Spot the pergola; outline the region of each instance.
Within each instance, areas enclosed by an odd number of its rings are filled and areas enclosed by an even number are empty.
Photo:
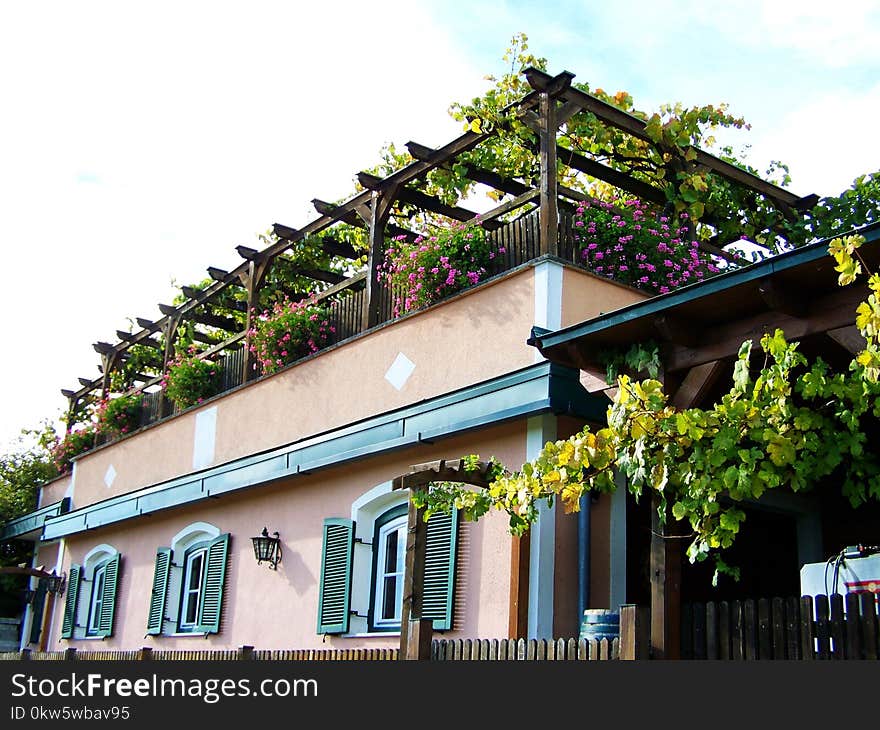
[[[363,190],[336,206],[317,199],[312,201],[319,216],[299,229],[275,223],[277,241],[260,250],[240,245],[236,249],[243,261],[231,271],[209,266],[210,286],[201,290],[183,287],[186,301],[175,306],[160,303],[160,319],[136,318],[140,330],[130,333],[117,330],[117,343],[98,342],[93,345],[100,356],[99,378],[80,378],[78,390],[61,390],[69,402],[68,429],[73,425],[79,405],[93,396],[107,397],[111,388],[111,375],[131,354],[131,347],[138,345],[155,348],[163,364],[158,374],[134,373],[139,392],[158,386],[175,350],[175,339],[183,323],[191,323],[194,340],[208,347],[199,357],[213,358],[240,351],[233,363],[236,372],[225,389],[244,383],[256,376],[248,333],[270,271],[277,267],[311,282],[310,291],[287,292],[294,300],[309,297],[335,306],[334,315],[344,320],[339,339],[363,332],[391,318],[387,304],[389,297],[376,277],[389,237],[403,236],[412,241],[418,234],[395,220],[405,211],[420,211],[439,219],[466,222],[479,220],[487,230],[502,232],[510,218],[535,212],[538,224],[527,235],[534,238],[534,255],[564,255],[560,214],[590,196],[558,183],[560,167],[602,181],[660,206],[668,203],[663,189],[608,164],[595,156],[560,144],[560,132],[575,115],[585,114],[638,139],[650,142],[645,121],[572,86],[573,74],[566,71],[554,76],[532,67],[523,71],[532,91],[509,107],[532,132],[534,139],[520,142],[535,156],[538,174],[532,179],[506,177],[493,170],[480,168],[467,159],[467,154],[501,131],[468,131],[437,150],[411,141],[406,146],[414,161],[382,178],[362,171],[357,178]],[[786,217],[793,218],[812,204],[816,196],[799,197],[698,148],[687,164],[703,167],[771,202]],[[451,205],[425,191],[426,175],[434,169],[454,167],[469,180],[499,191],[500,205],[480,215],[458,204]],[[349,275],[333,268],[305,267],[289,254],[299,244],[321,233],[321,251],[350,272],[362,253],[331,233],[340,224],[363,229],[368,242],[365,269]],[[729,258],[716,240],[699,244],[710,255]],[[156,418],[170,414],[170,405],[163,401]],[[686,161],[672,156],[670,170]]]

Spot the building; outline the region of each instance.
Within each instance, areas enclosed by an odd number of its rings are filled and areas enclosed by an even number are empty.
[[[209,269],[214,283],[179,306],[163,306],[160,321],[137,320],[143,329],[95,346],[102,358],[102,376],[67,394],[73,412],[90,393],[110,393],[111,376],[134,346],[153,343],[170,362],[175,336],[185,322],[221,330],[236,323],[216,313],[225,291],[242,289],[244,312],[252,312],[271,267],[296,265],[284,253],[300,241],[343,224],[367,229],[370,249],[365,270],[348,274],[302,267],[296,273],[321,284],[317,298],[329,308],[335,331],[324,347],[275,373],[259,375],[249,348],[253,315],[217,343],[201,330],[207,358],[224,358],[222,392],[190,408],[174,411],[158,390],[161,374],[142,377],[139,388],[146,394],[140,428],[76,457],[72,472],[42,487],[38,511],[5,525],[1,538],[36,541],[35,565],[66,577],[65,592],[38,597],[27,611],[22,644],[52,650],[73,646],[127,650],[144,646],[164,649],[398,646],[404,597],[408,494],[392,484],[418,464],[476,453],[516,467],[537,454],[545,443],[604,420],[606,405],[596,338],[628,343],[658,331],[658,312],[675,311],[662,330],[675,342],[679,309],[736,312],[720,291],[736,302],[756,278],[777,277],[774,259],[657,297],[586,270],[576,234],[576,209],[590,197],[556,182],[557,136],[548,132],[579,112],[646,140],[645,122],[570,86],[571,74],[549,77],[533,69],[526,74],[534,89],[518,106],[536,120],[538,186],[464,163],[469,178],[499,191],[500,205],[480,216],[419,190],[426,172],[454,163],[493,135],[472,130],[437,151],[409,144],[415,162],[383,179],[361,173],[364,191],[336,207],[316,201],[319,217],[300,230],[276,225],[277,242],[261,251],[238,247],[244,262],[233,272]],[[422,614],[449,637],[567,637],[576,635],[584,607],[608,608],[650,597],[648,518],[621,491],[585,505],[579,516],[546,509],[526,540],[509,536],[505,519],[495,513],[474,524],[449,515],[428,522]],[[388,218],[396,206],[415,206],[433,215],[467,223],[478,218],[494,248],[492,262],[481,281],[423,309],[394,317],[393,296],[376,277],[388,240],[412,235]],[[569,150],[563,165],[661,206],[667,201],[662,190]],[[698,163],[731,183],[749,188],[790,213],[808,202],[701,151]],[[256,562],[252,538],[278,534],[282,556],[276,565]],[[321,243],[329,255],[356,259],[355,252],[330,236]],[[819,243],[801,264],[800,277],[824,254]],[[731,355],[724,352],[710,376],[714,385]],[[719,248],[695,242],[704,255],[726,256]],[[683,377],[682,388],[690,388],[703,371]]]

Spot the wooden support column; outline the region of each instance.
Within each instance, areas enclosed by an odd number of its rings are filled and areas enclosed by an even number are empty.
[[[557,155],[556,137],[557,125],[557,101],[546,91],[541,91],[540,96],[540,118],[538,135],[539,139],[540,179],[539,227],[540,235],[540,253],[558,255],[558,210]]]
[[[67,390],[62,390],[62,394],[68,399],[68,406],[65,427],[65,433],[68,434],[71,432],[76,416],[77,407],[80,399],[73,391]]]
[[[254,371],[253,366],[255,359],[250,351],[251,337],[250,332],[252,328],[256,309],[259,305],[259,293],[265,278],[271,260],[267,257],[260,259],[249,259],[246,272],[242,274],[240,278],[247,292],[247,307],[245,331],[244,350],[242,361],[242,383],[247,383],[249,379],[253,377]]]
[[[430,659],[431,634],[433,621],[421,621],[422,600],[421,591],[424,581],[427,535],[427,524],[424,519],[425,508],[416,508],[410,499],[408,511],[407,537],[401,618],[400,659]]]
[[[102,399],[107,397],[110,391],[110,381],[112,370],[119,364],[119,352],[111,344],[103,342],[99,342],[94,345],[94,349],[100,354],[101,358],[102,382]]]
[[[396,188],[381,191],[377,190],[372,191],[369,227],[369,251],[367,265],[367,273],[362,325],[365,330],[377,325],[380,319],[380,295],[382,287],[377,278],[378,268],[384,259],[385,252],[384,239],[384,231],[396,192]]]
[[[681,540],[668,537],[670,528],[674,523],[671,512],[671,507],[667,509],[665,525],[661,524],[658,510],[660,502],[659,497],[653,495],[651,504],[652,512],[650,563],[651,585],[651,638],[650,642],[652,659],[680,659],[681,585]]]
[[[511,543],[510,582],[509,625],[508,638],[516,639],[527,637],[528,629],[529,579],[530,546],[528,533],[518,537],[513,536]]]
[[[167,373],[169,365],[175,356],[175,343],[177,332],[180,322],[180,315],[167,315],[162,328],[162,332],[165,340],[165,344],[162,373]],[[160,404],[160,417],[165,417],[171,414],[172,406],[171,402],[167,397],[162,397]]]

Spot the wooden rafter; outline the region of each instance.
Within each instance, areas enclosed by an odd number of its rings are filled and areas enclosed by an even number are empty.
[[[448,205],[438,198],[413,188],[401,187],[396,192],[395,199],[401,202],[411,204],[428,211],[459,221],[469,221],[477,217],[477,213],[456,205]],[[362,172],[357,175],[359,183],[366,188],[379,191],[383,188],[382,179],[369,173]],[[489,227],[498,227],[494,223]]]
[[[392,489],[418,489],[427,487],[431,482],[455,482],[468,484],[487,489],[491,483],[487,476],[491,465],[487,462],[479,461],[470,468],[466,467],[463,459],[454,460],[439,460],[411,466],[409,473],[395,478],[392,482]]]
[[[495,189],[514,196],[522,195],[532,189],[529,185],[501,175],[495,172],[481,168],[471,163],[456,163],[466,177],[472,181],[486,185]],[[438,150],[410,141],[406,146],[411,155],[418,160],[431,161],[437,157]],[[441,167],[451,169],[453,164],[447,160],[441,163]]]
[[[195,312],[191,315],[191,319],[196,322],[231,333],[237,332],[243,327],[235,320],[231,318],[223,317],[213,314],[205,312]]]

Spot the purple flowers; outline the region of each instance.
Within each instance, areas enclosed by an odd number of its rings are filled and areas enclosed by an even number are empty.
[[[580,204],[574,218],[573,237],[580,251],[580,260],[594,273],[646,291],[662,294],[719,272],[709,255],[699,249],[699,242],[691,241],[689,218],[686,213],[680,213],[678,220],[652,212],[648,205],[636,199],[631,198],[614,202],[596,201]]]

